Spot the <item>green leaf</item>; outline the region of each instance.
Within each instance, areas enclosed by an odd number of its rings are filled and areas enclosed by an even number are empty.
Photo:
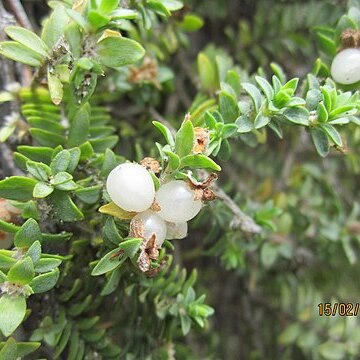
[[[218,82],[216,67],[204,53],[199,53],[198,57],[197,58],[197,65],[200,81],[202,88],[207,89],[216,89]]]
[[[76,147],[68,150],[70,154],[70,160],[67,169],[64,170],[72,174],[75,170],[80,160],[81,151],[80,148]]]
[[[130,257],[128,258],[132,258],[135,256],[139,249],[141,244],[143,241],[143,239],[139,238],[130,238],[125,240],[119,244],[119,249],[123,250],[126,256]]]
[[[324,122],[326,122],[328,119],[328,112],[324,105],[325,104],[321,101],[318,105],[317,112],[319,121]]]
[[[264,93],[266,97],[269,102],[272,101],[272,100],[274,96],[274,91],[270,83],[264,78],[259,76],[255,76],[255,79],[258,84]]]
[[[17,360],[18,357],[17,352],[17,344],[14,338],[10,338],[4,343],[5,342],[0,343],[0,360]]]
[[[102,185],[97,185],[89,187],[78,189],[75,192],[76,196],[82,201],[87,204],[92,204],[96,203],[99,199],[101,191],[103,187]]]
[[[257,115],[254,122],[254,128],[257,129],[261,128],[265,126],[270,122],[271,118],[267,116],[266,116],[260,111]]]
[[[61,171],[56,174],[53,179],[52,184],[55,186],[65,183],[73,179],[73,176],[70,174],[64,171]]]
[[[53,288],[56,284],[58,280],[59,276],[59,269],[55,268],[53,271],[45,273],[35,277],[29,284],[32,289],[35,293],[42,293],[48,291]]]
[[[201,154],[197,154],[193,155],[189,155],[181,159],[180,166],[180,168],[188,167],[193,168],[205,168],[214,170],[219,171],[221,171],[221,167],[214,162],[213,160],[206,156]]]
[[[41,181],[48,181],[50,174],[51,176],[51,171],[50,167],[42,163],[32,161],[28,161],[26,165],[28,170],[32,176]]]
[[[34,33],[22,27],[14,26],[7,26],[5,29],[6,34],[11,38],[21,44],[27,47],[41,55],[45,57],[48,56],[48,52],[49,50],[45,43]]]
[[[51,70],[48,68],[47,76],[49,92],[53,103],[58,106],[61,102],[63,97],[63,85],[57,74],[53,74],[53,73],[49,71]]]
[[[56,219],[61,220],[67,222],[72,222],[82,220],[84,217],[83,213],[80,210],[75,204],[67,193],[59,190],[55,190],[48,198],[49,202],[52,206],[54,213]]]
[[[177,11],[183,8],[184,5],[183,4],[181,1],[173,0],[161,0],[164,5],[166,6],[169,11]]]
[[[273,72],[277,78],[281,83],[285,83],[286,79],[286,76],[282,68],[276,63],[272,62],[270,65],[271,68]]]
[[[163,151],[166,156],[167,156],[168,160],[167,159],[168,164],[168,168],[170,172],[171,171],[177,170],[180,164],[180,160],[179,156],[170,150],[164,147]]]
[[[121,268],[118,268],[111,272],[110,276],[109,276],[107,281],[100,294],[101,296],[105,296],[110,294],[114,292],[116,289],[119,283],[121,276]]]
[[[223,118],[226,123],[232,122],[236,121],[235,120],[239,115],[239,108],[236,100],[234,96],[227,92],[223,90],[219,92],[219,109],[221,114]]]
[[[326,132],[328,136],[337,146],[342,147],[343,145],[342,141],[341,136],[337,130],[331,125],[327,124],[324,124],[320,127]]]
[[[267,242],[261,248],[260,259],[261,257],[261,263],[267,268],[271,267],[273,265],[277,258],[278,254],[278,246],[275,245]]]
[[[198,30],[203,27],[204,23],[203,19],[202,19],[198,16],[194,14],[188,13],[187,15],[186,13],[180,25],[183,30],[189,32],[194,32]]]
[[[34,277],[35,276],[34,267],[31,257],[27,257],[22,260],[19,261],[11,267],[7,275],[9,281],[13,282],[17,284],[24,285],[28,284]]]
[[[320,345],[319,344],[318,350],[321,356],[327,360],[341,360],[345,358],[346,352],[346,345],[342,343],[338,343],[334,341],[328,341],[324,343]]]
[[[77,111],[74,117],[71,121],[71,124],[68,137],[68,142],[67,142],[69,146],[77,146],[83,144],[87,139],[89,134],[90,120],[88,108],[87,103]]]
[[[65,137],[56,133],[37,128],[31,128],[29,131],[33,138],[36,140],[39,145],[43,146],[54,147],[60,145],[64,145],[65,141]]]
[[[166,126],[161,123],[157,121],[152,121],[153,125],[161,132],[167,142],[172,148],[175,146],[175,142],[171,132]]]
[[[40,259],[41,253],[41,246],[40,241],[35,241],[30,247],[27,252],[25,256],[29,256],[34,264]]]
[[[6,281],[7,279],[6,275],[1,270],[0,273],[0,283],[2,283]]]
[[[309,115],[309,111],[305,108],[301,107],[297,107],[293,108],[286,108],[283,114],[286,119],[291,122],[300,125],[308,126],[309,125],[309,121],[308,119]]]
[[[35,272],[38,273],[45,273],[53,270],[59,266],[62,262],[62,261],[58,259],[48,258],[41,258],[35,265]]]
[[[102,258],[100,260],[93,270],[92,271],[91,275],[94,276],[98,276],[106,273],[113,270],[123,263],[122,262],[127,258],[118,254],[120,249],[116,248],[108,253]]]
[[[322,94],[320,90],[316,89],[311,89],[313,90],[309,90],[306,95],[306,106],[309,111],[313,111],[317,109],[318,105],[322,99]]]
[[[10,256],[5,255],[1,254],[0,255],[0,268],[3,270],[7,270],[16,263],[16,259],[15,259]]]
[[[191,121],[189,120],[185,120],[176,135],[175,142],[175,151],[177,155],[181,158],[191,153],[193,146],[195,138],[193,125]]]
[[[328,138],[327,134],[320,128],[316,127],[311,129],[310,128],[310,132],[316,149],[319,155],[323,157],[327,156],[329,152],[329,147],[330,147]]]
[[[40,241],[42,240],[42,236],[39,225],[38,225],[37,221],[31,218],[26,221],[16,233],[14,237],[14,242],[15,246],[20,248],[23,247],[29,248],[35,241]]]
[[[188,334],[191,328],[191,319],[187,314],[183,314],[181,315],[180,316],[181,326],[182,332],[184,336]]]
[[[122,37],[107,37],[98,43],[97,52],[99,56],[101,61],[105,66],[113,68],[124,66],[135,62],[141,59],[144,55],[145,51],[141,45],[135,41]]]
[[[105,27],[109,22],[111,18],[109,16],[101,14],[99,11],[89,9],[91,10],[88,11],[87,18],[89,23],[92,27],[93,29],[97,30],[101,28],[101,27]]]
[[[0,197],[12,200],[26,201],[32,199],[33,190],[37,182],[35,179],[25,177],[17,176],[13,176],[0,181]]]
[[[114,10],[118,7],[119,3],[119,0],[101,0],[100,4],[99,5],[99,10],[103,13],[107,14]]]
[[[254,125],[253,124],[250,120],[248,116],[244,115],[241,115],[241,116],[237,118],[235,122],[238,127],[238,130],[236,130],[240,133],[246,133],[250,132],[254,129]]]
[[[37,342],[17,342],[16,345],[17,349],[15,355],[16,355],[15,359],[24,358],[28,355],[35,351],[40,347],[41,343]],[[12,360],[12,358],[8,357],[2,357],[3,352],[0,352],[0,359],[5,360]],[[0,342],[0,349],[2,350],[4,347],[6,343],[2,342]],[[11,339],[13,338],[9,338],[7,342]]]
[[[282,344],[290,344],[295,342],[298,337],[302,332],[302,328],[298,323],[294,323],[289,326],[280,334],[279,338],[279,342]]]
[[[0,299],[0,315],[1,313],[0,322],[0,329],[4,336],[7,337],[11,335],[21,323],[25,317],[26,309],[26,304],[25,297],[21,295],[17,297],[11,297],[5,294]]]
[[[67,150],[63,150],[58,153],[57,154],[51,162],[50,167],[52,171],[53,174],[60,172],[66,171],[71,164],[70,165],[71,157],[71,153]]]
[[[247,92],[251,99],[253,103],[255,111],[258,112],[260,109],[262,102],[262,97],[261,93],[258,89],[257,87],[250,83],[242,83],[242,86],[246,92]]]
[[[159,15],[164,17],[166,18],[170,16],[171,14],[169,10],[167,9],[165,5],[164,5],[160,2],[156,0],[147,0],[146,6],[155,12]]]
[[[54,187],[51,185],[47,183],[43,182],[38,182],[35,186],[33,192],[33,197],[36,198],[44,198],[48,196],[54,191]]]
[[[41,38],[46,44],[49,48],[53,48],[63,34],[64,30],[68,23],[69,17],[66,11],[65,7],[57,3],[56,7],[49,18],[45,23],[42,30]]]
[[[6,41],[0,43],[0,54],[12,60],[26,64],[31,66],[38,67],[41,65],[42,59],[40,55],[23,45],[13,41]]]
[[[49,163],[51,159],[53,151],[53,148],[45,147],[41,147],[29,146],[21,145],[17,147],[17,150],[23,155],[24,155],[34,161],[38,162]]]

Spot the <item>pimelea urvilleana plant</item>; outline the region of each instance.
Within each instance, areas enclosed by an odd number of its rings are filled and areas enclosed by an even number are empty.
[[[246,8],[234,22],[229,10],[240,2],[201,1],[149,0],[78,0],[48,1],[49,10],[12,0],[0,4],[2,105],[0,133],[0,359],[240,359],[356,359],[360,348],[357,316],[319,317],[318,303],[358,302],[360,288],[353,278],[357,274],[360,230],[358,188],[360,131],[358,87],[360,79],[360,2],[351,0],[346,7],[332,2],[281,2],[261,0]],[[193,33],[205,26],[204,35],[217,34],[204,49]],[[32,17],[39,8],[44,17],[40,23]],[[195,63],[188,54],[190,47],[198,52]],[[315,46],[321,57],[314,61]]]

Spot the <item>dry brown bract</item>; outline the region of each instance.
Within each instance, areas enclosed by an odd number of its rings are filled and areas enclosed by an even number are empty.
[[[211,173],[206,180],[200,182],[193,178],[191,173],[188,173],[188,180],[192,189],[194,190],[195,194],[194,200],[209,201],[215,200],[216,196],[214,192],[210,189],[210,187],[214,181],[216,181],[218,177],[216,173]]]
[[[209,130],[201,127],[195,127],[194,130],[195,140],[194,138],[194,143],[192,151],[195,154],[203,154],[207,150],[209,142]]]
[[[159,256],[159,252],[156,246],[156,236],[154,233],[148,240],[144,239],[140,247],[141,252],[137,261],[138,266],[141,272],[147,273],[150,269],[151,265],[151,260],[157,260]]]
[[[17,217],[21,212],[21,211],[10,204],[6,199],[0,198],[0,219],[7,222],[16,222],[17,218]],[[0,231],[0,240],[4,240],[8,239],[8,234],[2,231]]]
[[[133,66],[129,68],[130,72],[128,79],[129,82],[134,84],[149,83],[153,84],[157,89],[161,89],[161,85],[157,79],[158,73],[158,68],[156,63],[151,57],[145,57],[143,63],[140,67],[135,67]]]
[[[140,164],[148,170],[153,172],[155,173],[159,173],[161,170],[160,162],[155,159],[150,157],[146,157],[140,161]]]
[[[343,49],[356,47],[360,47],[360,30],[350,29],[346,29],[341,35],[341,48]]]

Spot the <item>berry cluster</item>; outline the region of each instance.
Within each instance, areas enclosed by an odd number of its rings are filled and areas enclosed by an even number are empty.
[[[173,180],[162,184],[156,192],[154,183],[150,174],[144,167],[136,163],[123,163],[112,170],[107,179],[107,191],[112,201],[118,206],[124,210],[137,213],[132,219],[130,225],[130,233],[140,236],[147,241],[155,235],[157,248],[161,247],[165,239],[180,239],[187,236],[187,222],[196,216],[202,208],[202,200],[196,195],[196,189],[193,189],[190,184],[182,180]]]

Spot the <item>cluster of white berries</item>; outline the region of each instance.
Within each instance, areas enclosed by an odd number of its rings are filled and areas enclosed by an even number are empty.
[[[337,83],[346,85],[355,83],[360,81],[360,48],[346,48],[338,53],[334,58],[331,67],[331,73],[332,77]]]
[[[165,239],[180,239],[187,236],[187,222],[196,216],[199,212],[202,206],[202,201],[195,198],[195,192],[186,181],[178,180],[173,180],[160,186],[156,193],[154,183],[150,174],[143,166],[135,163],[123,163],[112,170],[107,179],[107,191],[112,201],[121,208],[129,212],[134,212],[138,213],[132,219],[129,228],[141,226],[140,232],[146,241],[155,234],[157,248],[161,247]]]

